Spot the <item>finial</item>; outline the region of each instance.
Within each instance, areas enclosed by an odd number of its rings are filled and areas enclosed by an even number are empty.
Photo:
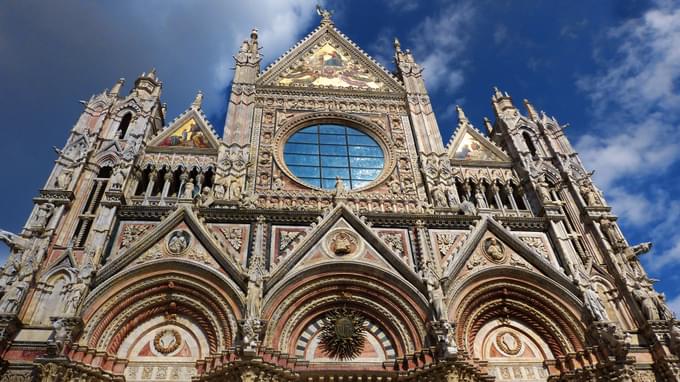
[[[253,28],[251,31],[251,35],[250,33],[251,40],[257,40],[258,38],[258,30],[257,28]]]
[[[110,92],[110,94],[114,95],[118,95],[125,81],[125,79],[123,78],[119,78],[113,86]]]
[[[332,14],[332,11],[322,8],[321,5],[317,4],[316,9],[318,15],[322,17],[321,23],[322,25],[331,24],[333,23],[331,18]]]
[[[531,103],[526,99],[524,99],[523,102],[527,110],[528,115],[531,120],[535,121],[539,120],[539,118],[538,114]]]
[[[191,109],[192,108],[196,110],[199,110],[201,107],[202,102],[203,98],[203,94],[201,90],[198,90],[198,91],[194,100],[191,105]]]
[[[394,40],[394,47],[396,52],[401,52],[401,45],[399,39],[395,37]]]
[[[488,134],[491,135],[491,134],[493,130],[493,126],[489,119],[486,117],[484,117],[484,124]]]
[[[498,88],[499,87],[494,86],[493,88],[494,92],[494,96],[496,99],[504,97],[503,96],[503,95]]]
[[[156,68],[154,68],[156,67],[152,68],[148,75],[151,78],[155,80],[156,78]]]
[[[469,123],[469,121],[466,116],[462,108],[458,105],[456,105],[456,109],[458,116],[459,125]]]

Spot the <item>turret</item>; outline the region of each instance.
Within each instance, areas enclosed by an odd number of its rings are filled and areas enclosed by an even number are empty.
[[[438,125],[432,107],[422,74],[423,69],[420,65],[416,63],[413,55],[409,49],[402,51],[400,41],[396,38],[394,42],[395,52],[394,56],[397,72],[403,83],[406,90],[406,95],[408,102],[408,111],[414,133],[419,151],[426,154],[433,153],[444,153],[444,148],[443,143]]]
[[[243,41],[239,50],[234,59],[236,65],[228,107],[224,130],[224,141],[228,144],[236,144],[242,146],[248,144],[250,140],[251,121],[254,109],[255,83],[259,75],[260,69],[261,56],[259,52],[258,37],[257,29],[253,29],[250,35],[250,39]]]

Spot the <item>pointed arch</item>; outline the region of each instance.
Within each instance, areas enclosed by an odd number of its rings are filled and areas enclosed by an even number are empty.
[[[341,262],[335,264],[323,264],[307,268],[273,287],[265,296],[263,318],[272,324],[268,326],[265,338],[265,345],[285,353],[294,354],[307,351],[296,347],[312,335],[310,328],[333,309],[345,307],[361,313],[367,321],[385,336],[386,352],[398,356],[410,354],[425,347],[424,340],[427,334],[425,324],[428,317],[428,299],[412,285],[399,277],[368,264]]]
[[[209,353],[214,354],[230,347],[237,329],[237,321],[242,318],[243,302],[243,293],[217,271],[201,264],[181,259],[167,260],[147,263],[110,278],[99,285],[88,296],[82,310],[84,329],[79,342],[81,346],[111,355],[117,354],[128,337],[135,329],[161,317],[170,322],[175,322],[180,318],[193,324],[207,340]]]

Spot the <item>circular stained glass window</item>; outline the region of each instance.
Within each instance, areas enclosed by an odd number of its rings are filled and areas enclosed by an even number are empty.
[[[301,182],[311,186],[326,189],[335,189],[336,177],[341,178],[348,189],[355,189],[364,187],[377,178],[383,170],[385,160],[383,151],[379,144],[373,138],[359,130],[351,127],[335,124],[318,124],[301,129],[290,136],[285,145],[283,152],[285,162],[288,168]]]

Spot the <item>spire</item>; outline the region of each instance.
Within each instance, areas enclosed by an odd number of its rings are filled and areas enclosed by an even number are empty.
[[[118,95],[125,81],[125,79],[123,78],[119,78],[121,79],[118,79],[111,89],[111,90],[109,93],[109,94],[114,95]]]
[[[196,110],[200,110],[201,108],[203,98],[203,94],[201,90],[198,90],[194,100],[191,105],[191,108]]]
[[[515,116],[519,113],[513,104],[512,99],[507,92],[501,92],[498,88],[494,86],[493,88],[494,92],[492,99],[492,105],[497,118],[502,115],[510,115]]]
[[[162,86],[156,75],[156,69],[152,68],[148,74],[144,72],[136,79],[134,88],[130,92],[137,92],[139,95],[141,91],[149,95],[156,96],[160,95],[161,86]]]
[[[487,131],[487,135],[491,136],[493,131],[493,126],[489,119],[486,117],[484,117],[484,125]]]
[[[322,18],[320,24],[324,26],[331,25],[333,25],[333,22],[331,18],[333,12],[327,9],[322,8],[321,6],[317,4],[316,8],[317,14]]]
[[[401,45],[399,39],[395,37],[394,40],[394,44],[395,52],[397,53],[401,53]]]
[[[458,128],[461,128],[465,126],[469,126],[472,127],[472,126],[470,122],[466,116],[462,108],[458,105],[456,105],[456,109],[458,116]]]
[[[492,97],[492,99],[497,100],[503,97],[503,95],[499,89],[499,88],[495,86],[493,87],[494,93],[494,94]]]
[[[538,121],[539,120],[539,116],[532,104],[526,99],[524,99],[523,102],[527,110],[528,115],[530,119],[534,121]]]

